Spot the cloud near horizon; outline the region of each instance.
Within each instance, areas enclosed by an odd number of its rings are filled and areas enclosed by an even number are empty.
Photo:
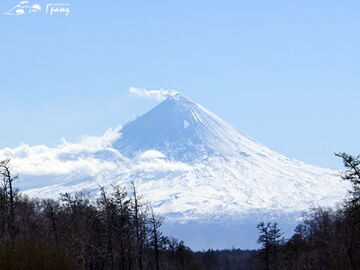
[[[170,89],[159,89],[149,90],[142,88],[130,87],[129,90],[130,93],[139,97],[145,97],[157,100],[157,101],[161,101],[165,99],[170,96],[176,95],[178,93],[176,90]]]
[[[61,142],[56,147],[49,147],[45,145],[37,145],[31,146],[24,143],[17,147],[0,149],[0,160],[8,158],[11,159],[11,166],[15,174],[36,175],[60,175],[69,174],[94,175],[98,170],[110,169],[114,168],[114,164],[106,160],[102,160],[96,157],[95,153],[102,151],[110,151],[111,143],[121,135],[119,133],[120,127],[113,129],[111,128],[106,131],[103,136],[82,136],[78,143],[73,143],[69,142],[65,139],[61,139]]]
[[[51,177],[64,176],[76,179],[86,177],[99,178],[103,174],[120,176],[120,174],[129,175],[141,172],[149,172],[154,173],[159,172],[170,171],[174,172],[191,170],[191,166],[187,164],[166,159],[166,156],[162,153],[151,149],[142,153],[133,159],[129,159],[112,147],[112,143],[117,139],[121,137],[121,127],[113,129],[108,129],[103,136],[83,136],[79,142],[75,143],[69,142],[63,138],[56,147],[49,147],[45,145],[40,145],[30,146],[27,144],[22,144],[17,147],[0,149],[0,160],[8,158],[12,160],[10,164],[14,174],[19,174],[20,178],[18,183],[22,183],[22,176],[26,176],[27,180],[31,175],[34,179],[38,176]]]

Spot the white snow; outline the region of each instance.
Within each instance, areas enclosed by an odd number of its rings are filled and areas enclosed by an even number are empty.
[[[234,218],[259,212],[291,213],[304,211],[315,205],[333,206],[344,199],[348,185],[340,180],[339,171],[314,166],[288,158],[245,136],[223,120],[194,102],[176,93],[149,112],[124,126],[120,131],[111,130],[102,138],[87,137],[77,144],[64,143],[54,148],[23,145],[14,149],[7,148],[0,151],[0,158],[10,157],[15,171],[20,175],[19,188],[31,196],[48,197],[55,197],[64,192],[72,192],[84,189],[96,193],[99,185],[107,187],[118,184],[126,186],[134,181],[145,198],[153,203],[157,212],[175,221],[199,220],[226,216]]]

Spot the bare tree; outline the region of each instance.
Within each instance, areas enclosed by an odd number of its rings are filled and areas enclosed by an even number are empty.
[[[135,230],[137,255],[138,267],[139,270],[143,270],[144,268],[143,256],[145,240],[147,236],[146,223],[146,213],[144,209],[144,206],[142,202],[142,197],[138,194],[137,189],[134,182],[132,182],[132,187],[133,195],[132,193],[133,203],[133,221]]]
[[[151,233],[150,241],[152,245],[154,250],[155,260],[155,264],[156,270],[160,270],[160,256],[159,247],[162,236],[161,232],[159,230],[160,226],[161,227],[163,220],[162,218],[157,218],[154,213],[152,206],[151,209],[151,215],[150,219]]]
[[[102,207],[102,214],[105,225],[106,223],[107,235],[107,250],[108,256],[110,259],[110,269],[113,270],[114,268],[114,264],[113,243],[113,234],[114,216],[115,206],[112,200],[112,198],[108,198],[108,197],[105,191],[104,187],[100,187],[101,195],[99,202]]]
[[[5,159],[7,160],[0,161],[0,173],[3,177],[2,187],[3,189],[3,193],[5,205],[5,221],[7,225],[7,232],[13,248],[14,246],[15,229],[14,216],[14,201],[16,194],[14,190],[13,185],[14,180],[18,178],[18,176],[12,176],[10,169],[9,162],[10,164],[10,159]]]

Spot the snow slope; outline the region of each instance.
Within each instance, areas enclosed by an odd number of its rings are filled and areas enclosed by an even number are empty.
[[[236,129],[217,116],[191,100],[179,94],[173,94],[149,112],[124,126],[119,130],[110,130],[101,138],[88,137],[77,144],[71,144],[65,141],[55,149],[42,146],[29,147],[26,144],[14,149],[0,149],[0,157],[10,157],[15,170],[22,176],[18,183],[21,189],[31,196],[54,197],[60,193],[81,190],[97,192],[99,185],[107,187],[117,184],[126,186],[133,180],[145,198],[151,201],[159,214],[165,215],[167,221],[175,223],[224,220],[248,220],[276,214],[288,217],[298,217],[300,212],[306,210],[315,205],[332,206],[342,201],[346,194],[347,184],[341,181],[338,171],[309,165],[286,157],[243,135]]]
[[[181,95],[177,94],[169,98],[149,112],[136,120],[125,125],[122,130],[122,137],[114,142],[113,147],[130,158],[134,157],[150,149],[161,152],[167,159],[179,161],[189,164],[190,168],[177,175],[159,177],[153,174],[144,175],[141,184],[142,190],[152,201],[156,202],[159,212],[183,219],[190,219],[202,217],[240,214],[257,210],[287,212],[307,210],[309,206],[319,204],[327,206],[332,205],[342,200],[345,194],[346,184],[339,181],[339,173],[333,170],[316,167],[285,157],[258,143],[244,136],[234,128],[218,117],[201,106]]]

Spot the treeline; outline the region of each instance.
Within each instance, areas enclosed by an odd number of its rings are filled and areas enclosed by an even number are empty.
[[[148,203],[144,202],[137,192],[134,184],[130,193],[123,189],[115,186],[110,194],[101,187],[101,195],[94,201],[90,202],[89,197],[84,194],[79,193],[75,195],[63,194],[60,200],[47,200],[31,199],[17,192],[14,188],[14,181],[17,177],[13,177],[9,168],[9,160],[0,161],[0,174],[2,178],[2,186],[0,190],[0,269],[54,270],[59,269],[91,269],[152,270],[167,269],[171,270],[196,269],[201,269],[201,263],[184,243],[162,235],[159,229],[163,220],[156,216]]]
[[[20,269],[39,270],[44,269],[124,270],[277,270],[360,270],[360,156],[355,157],[342,153],[337,155],[344,161],[345,169],[343,179],[352,183],[352,188],[346,201],[336,209],[315,208],[296,227],[293,237],[285,240],[277,223],[266,223],[262,222],[258,224],[259,235],[258,242],[261,247],[258,251],[227,250],[217,251],[211,250],[195,253],[182,242],[162,235],[160,228],[163,219],[155,215],[150,204],[144,201],[133,184],[131,192],[116,186],[109,193],[100,187],[100,195],[91,201],[86,194],[78,193],[74,195],[63,194],[59,200],[47,200],[31,199],[17,192],[14,188],[14,178],[9,168],[9,160],[0,161],[0,175],[2,179],[0,193],[0,269]]]
[[[352,185],[352,189],[349,193],[349,198],[340,206],[336,210],[330,209],[316,208],[309,212],[302,222],[296,227],[294,235],[290,239],[286,240],[282,237],[282,234],[276,223],[258,224],[259,236],[258,241],[262,248],[257,255],[262,265],[260,269],[273,270],[283,269],[300,270],[360,270],[360,156],[354,157],[345,153],[341,153],[336,155],[341,157],[345,166],[345,170],[342,177],[345,181],[349,181]]]
[[[238,249],[224,250],[213,250],[209,249],[209,250],[201,252],[196,252],[195,255],[198,260],[200,260],[201,264],[203,270],[257,270],[262,269],[261,263],[258,259],[257,255],[257,251],[253,250],[242,250]]]

